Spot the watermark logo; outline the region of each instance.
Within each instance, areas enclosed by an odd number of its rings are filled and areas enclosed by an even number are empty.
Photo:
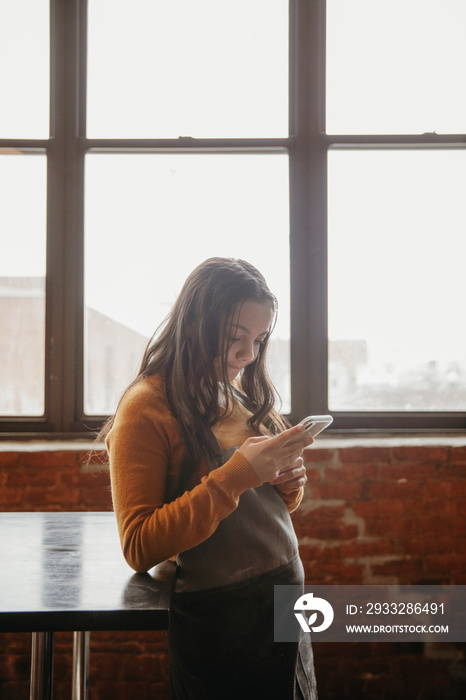
[[[294,606],[295,616],[304,632],[320,632],[329,628],[333,621],[334,617],[334,612],[332,607],[328,601],[322,598],[315,597],[312,592],[303,595],[297,600]],[[323,616],[323,622],[317,626],[313,626],[317,620],[319,611]],[[307,619],[304,613],[311,613]],[[302,612],[295,612],[298,610]]]
[[[274,639],[278,642],[298,642],[303,633],[311,634],[320,642],[357,642],[361,641],[380,642],[466,642],[466,585],[391,585],[387,584],[361,585],[319,585],[303,586],[295,585],[274,585]]]

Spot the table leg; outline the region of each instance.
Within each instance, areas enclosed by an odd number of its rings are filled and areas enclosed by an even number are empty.
[[[31,664],[30,691],[30,700],[51,700],[53,689],[53,632],[32,632]]]
[[[73,667],[72,690],[72,700],[87,700],[88,696],[89,664],[89,645],[90,633],[86,631],[84,632],[74,632],[73,643]]]

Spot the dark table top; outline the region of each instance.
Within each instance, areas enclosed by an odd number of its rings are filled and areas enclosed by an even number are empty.
[[[167,562],[144,574],[135,574],[124,560],[120,547],[114,513],[30,513],[0,513],[0,632],[70,630],[74,631],[167,629],[169,597],[174,568],[171,562]]]

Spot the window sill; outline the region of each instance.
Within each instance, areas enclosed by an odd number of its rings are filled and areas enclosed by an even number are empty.
[[[357,447],[385,447],[420,446],[426,447],[431,446],[446,446],[459,447],[466,446],[466,434],[438,433],[414,433],[407,435],[372,433],[352,433],[348,432],[343,434],[323,434],[317,437],[315,443],[315,448],[328,449],[333,449]],[[0,452],[34,452],[61,451],[66,450],[75,451],[104,450],[104,443],[98,444],[91,440],[80,439],[46,440],[35,439],[21,440],[10,439],[4,441],[0,440]]]

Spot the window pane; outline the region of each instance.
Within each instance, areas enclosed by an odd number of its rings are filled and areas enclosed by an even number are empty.
[[[126,138],[231,137],[279,137],[288,135],[288,0],[171,0],[132,0],[130,11],[127,0],[89,0],[88,85],[88,137],[93,138]]]
[[[4,0],[0,5],[0,25],[1,29],[0,56],[1,106],[0,113],[0,138],[30,138],[45,139],[49,137],[49,4],[47,0],[16,0],[8,2]]]
[[[329,385],[330,407],[334,410],[466,411],[466,325],[464,321],[466,238],[466,153],[462,150],[334,151],[329,152],[329,334],[330,338]]]
[[[461,0],[354,0],[327,0],[327,133],[382,134],[437,132],[442,133],[464,133],[466,129],[466,92],[463,88],[466,63],[466,3]]]
[[[147,340],[169,311],[185,279],[196,265],[211,256],[238,257],[247,259],[262,271],[280,304],[280,313],[271,348],[271,372],[283,400],[284,410],[288,411],[290,399],[289,358],[289,251],[288,158],[285,154],[263,155],[218,154],[94,155],[86,157],[85,251],[86,347],[85,410],[87,414],[106,414],[114,412],[120,392],[134,378]]]
[[[44,410],[45,336],[45,266],[46,242],[46,156],[0,155],[0,239],[1,243],[0,274],[0,415],[27,416],[43,415]]]

